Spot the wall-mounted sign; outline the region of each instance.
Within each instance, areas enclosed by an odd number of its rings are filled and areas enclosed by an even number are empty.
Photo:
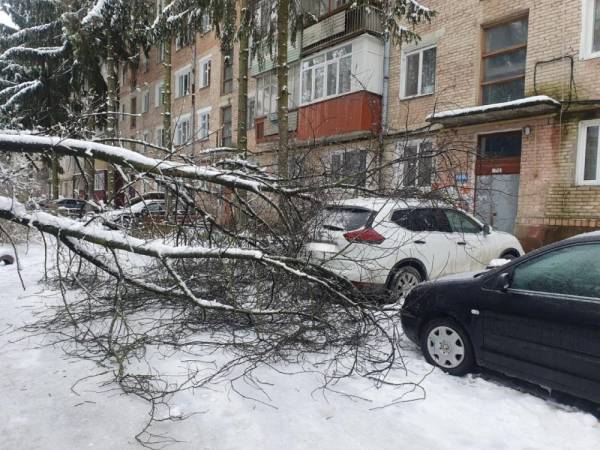
[[[455,182],[458,184],[465,184],[468,182],[469,178],[468,173],[464,172],[462,172],[455,175]]]

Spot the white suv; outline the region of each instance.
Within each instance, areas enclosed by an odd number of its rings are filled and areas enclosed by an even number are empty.
[[[415,285],[425,280],[435,279],[447,275],[484,269],[495,258],[512,259],[525,253],[520,243],[513,235],[494,230],[463,211],[436,203],[419,200],[403,200],[384,198],[358,198],[344,201],[327,207],[311,225],[312,241],[304,246],[312,262],[318,263],[364,288],[384,288],[398,300],[402,300]]]

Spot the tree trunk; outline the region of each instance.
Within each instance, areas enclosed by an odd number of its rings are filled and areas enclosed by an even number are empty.
[[[288,47],[288,29],[289,7],[289,0],[278,0],[277,23],[277,69],[278,91],[278,112],[279,145],[278,154],[278,170],[280,178],[284,179],[288,179],[288,76],[287,53]]]
[[[52,195],[52,199],[59,199],[59,158],[57,154],[53,154],[51,161],[51,177]]]
[[[164,69],[164,99],[163,108],[164,106],[163,119],[164,145],[172,154],[173,152],[172,115],[172,39],[170,35],[164,42],[164,59],[163,63]],[[171,197],[166,189],[165,194],[167,217],[171,215],[173,203]]]
[[[248,116],[248,79],[249,57],[249,33],[247,16],[250,14],[247,0],[240,0],[241,20],[241,31],[239,39],[239,65],[238,88],[238,103],[237,146],[240,152],[246,157],[248,144],[247,140]]]
[[[164,44],[165,48],[163,65],[164,67],[164,104],[163,102],[164,110],[163,115],[164,143],[164,147],[172,151],[173,140],[172,129],[172,47],[172,39],[170,37],[165,40]]]
[[[108,96],[107,109],[107,126],[106,133],[109,138],[118,138],[118,106],[119,88],[117,76],[117,66],[114,57],[115,50],[112,44],[112,39],[109,37],[107,45],[107,55],[106,59],[107,73],[107,91]],[[107,203],[111,203],[115,198],[117,194],[117,178],[113,170],[109,170],[106,187],[109,192],[107,192]]]

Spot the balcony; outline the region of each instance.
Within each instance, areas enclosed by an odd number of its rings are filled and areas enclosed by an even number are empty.
[[[319,50],[323,48],[363,33],[369,33],[377,36],[381,36],[383,32],[383,17],[380,11],[371,6],[364,5],[356,8],[350,7],[332,15],[304,29],[302,40],[302,54],[305,55]]]

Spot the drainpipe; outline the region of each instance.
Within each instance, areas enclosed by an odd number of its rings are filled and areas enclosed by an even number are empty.
[[[378,167],[382,167],[384,160],[384,151],[385,137],[388,131],[389,87],[390,46],[389,36],[384,36],[383,76],[382,105],[381,112],[381,129],[379,135]],[[383,170],[379,170],[378,181],[378,187],[380,191],[383,190],[384,177]]]

